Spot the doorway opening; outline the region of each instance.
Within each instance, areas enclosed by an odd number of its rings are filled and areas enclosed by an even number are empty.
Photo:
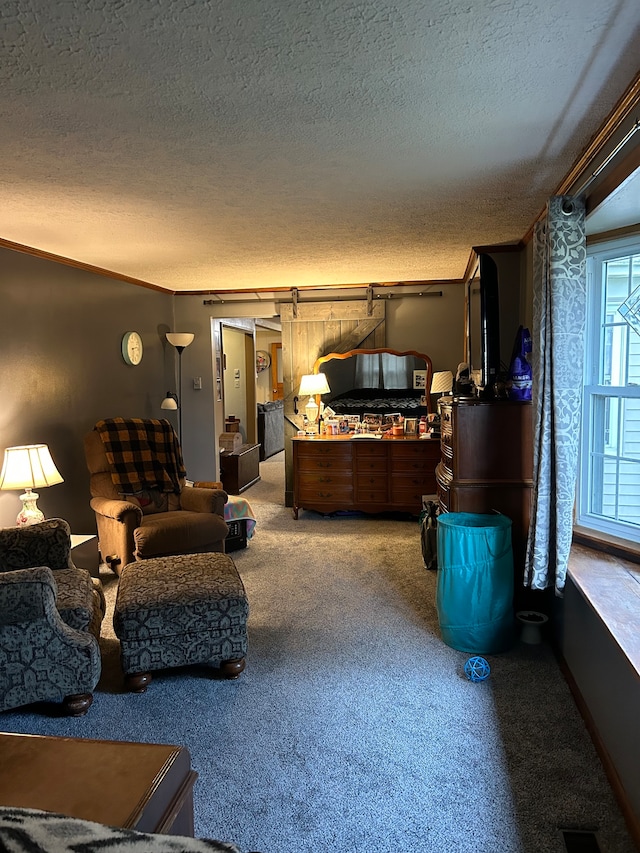
[[[227,325],[223,323],[221,327],[223,360],[223,407],[225,431],[237,431],[241,434],[243,444],[255,444],[257,439],[256,416],[255,350],[253,332]]]

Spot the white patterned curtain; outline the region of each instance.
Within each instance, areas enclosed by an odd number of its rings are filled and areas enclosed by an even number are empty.
[[[408,389],[412,387],[413,381],[413,372],[415,359],[411,356],[397,356],[391,353],[382,353],[383,385],[384,389]]]
[[[533,247],[533,403],[535,412],[533,498],[525,568],[525,585],[541,590],[553,586],[560,595],[564,587],[571,542],[578,460],[583,373],[583,355],[586,307],[586,247],[584,202],[568,196],[556,196],[549,199],[545,218],[536,224]]]
[[[354,387],[372,389],[383,388],[383,378],[381,358],[381,353],[376,353],[372,354],[357,354],[356,359],[355,380]]]
[[[379,352],[371,354],[360,354],[356,356],[355,388],[380,389],[407,389],[412,387],[415,358],[411,357],[400,357],[391,353]]]

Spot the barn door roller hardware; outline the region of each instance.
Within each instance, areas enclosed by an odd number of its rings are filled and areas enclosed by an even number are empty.
[[[307,297],[305,293],[306,289],[301,293],[298,288],[291,288],[289,294],[282,292],[271,292],[263,294],[254,293],[248,294],[246,298],[227,299],[220,296],[203,300],[203,306],[228,304],[246,304],[268,301],[293,305],[293,316],[297,318],[299,304],[308,303],[354,301],[359,298],[359,294],[340,295],[340,291],[348,288],[313,288],[313,292],[317,295]],[[378,293],[374,285],[368,285],[364,291],[364,297],[367,302],[367,312],[372,314],[372,300],[435,297],[443,297],[443,290],[422,290],[418,292],[405,292],[391,291],[390,286],[381,286]],[[319,295],[320,290],[327,291],[326,295]]]

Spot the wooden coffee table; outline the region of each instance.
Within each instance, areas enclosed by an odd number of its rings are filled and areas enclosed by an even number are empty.
[[[113,826],[147,832],[194,837],[193,803],[193,786],[198,774],[191,769],[190,754],[186,748],[177,746],[0,733],[0,801],[2,805],[45,810]]]

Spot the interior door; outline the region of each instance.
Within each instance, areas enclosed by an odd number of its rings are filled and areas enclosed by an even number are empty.
[[[282,348],[282,342],[275,342],[271,344],[271,368],[272,390],[272,400],[278,400],[283,399],[284,394],[283,387]]]

